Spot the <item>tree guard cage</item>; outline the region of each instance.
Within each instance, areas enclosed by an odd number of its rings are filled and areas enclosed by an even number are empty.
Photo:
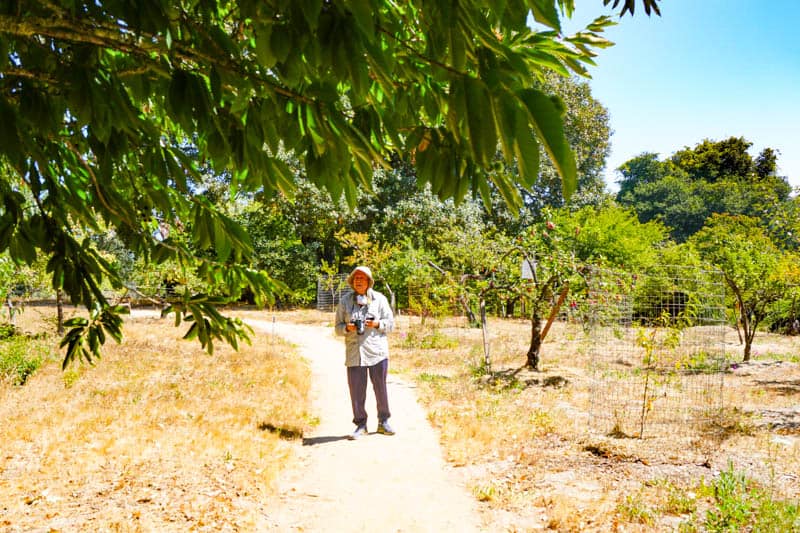
[[[728,365],[725,352],[726,317],[724,280],[721,272],[697,268],[661,265],[645,271],[631,273],[591,267],[585,271],[586,290],[581,298],[574,297],[568,309],[580,321],[588,341],[590,385],[590,424],[603,433],[635,437],[678,432],[683,434],[715,419],[721,411],[724,374]]]
[[[323,275],[318,277],[317,281],[316,302],[316,309],[320,311],[334,311],[336,308],[342,296],[351,290],[347,283],[348,274],[338,274],[331,276]]]

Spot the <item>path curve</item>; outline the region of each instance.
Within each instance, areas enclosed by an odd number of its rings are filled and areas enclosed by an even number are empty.
[[[416,399],[413,387],[391,372],[391,357],[388,384],[392,423],[397,435],[386,436],[375,433],[377,422],[373,392],[368,390],[367,404],[370,434],[355,441],[345,439],[353,428],[345,371],[343,339],[334,336],[332,328],[253,320],[247,320],[253,327],[279,336],[297,345],[300,354],[310,362],[312,377],[311,394],[313,413],[321,422],[304,437],[298,467],[286,473],[279,483],[279,496],[269,514],[270,527],[277,531],[346,532],[467,532],[480,530],[476,503],[457,474],[445,463],[436,435]]]

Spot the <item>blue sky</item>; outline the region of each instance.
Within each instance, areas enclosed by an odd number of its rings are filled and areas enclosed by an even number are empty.
[[[609,111],[612,131],[612,153],[607,162],[606,181],[610,190],[617,190],[615,168],[641,152],[655,152],[664,158],[685,147],[693,147],[704,139],[722,140],[732,136],[743,137],[754,144],[749,152],[755,157],[765,146],[778,150],[778,170],[795,187],[800,187],[800,30],[800,0],[660,0],[661,16],[645,16],[641,1],[637,0],[636,16],[612,17],[620,23],[606,30],[604,35],[616,45],[598,52],[597,66],[590,68],[592,93]],[[573,19],[563,20],[565,33],[574,33],[597,16],[615,13],[600,0],[577,0]]]

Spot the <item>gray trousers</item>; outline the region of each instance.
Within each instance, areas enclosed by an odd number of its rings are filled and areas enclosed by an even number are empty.
[[[367,374],[371,380],[376,400],[378,417],[381,422],[387,420],[391,415],[389,410],[386,380],[388,372],[388,358],[372,366],[361,366],[347,367],[347,376],[353,414],[353,423],[359,426],[366,425],[368,416],[365,407],[367,387]]]

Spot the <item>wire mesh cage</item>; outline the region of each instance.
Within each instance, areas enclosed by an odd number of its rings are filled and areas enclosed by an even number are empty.
[[[585,299],[575,305],[575,312],[581,316],[584,332],[590,339],[591,411],[590,419],[595,428],[606,433],[643,437],[648,433],[679,432],[684,434],[716,417],[722,408],[722,397],[727,360],[725,352],[726,317],[724,280],[720,272],[689,267],[660,266],[643,272],[632,273],[593,268],[587,270]]]
[[[320,276],[317,280],[316,303],[316,309],[320,311],[334,311],[336,308],[342,296],[352,290],[347,284],[348,274],[337,274],[330,276],[326,275]]]

